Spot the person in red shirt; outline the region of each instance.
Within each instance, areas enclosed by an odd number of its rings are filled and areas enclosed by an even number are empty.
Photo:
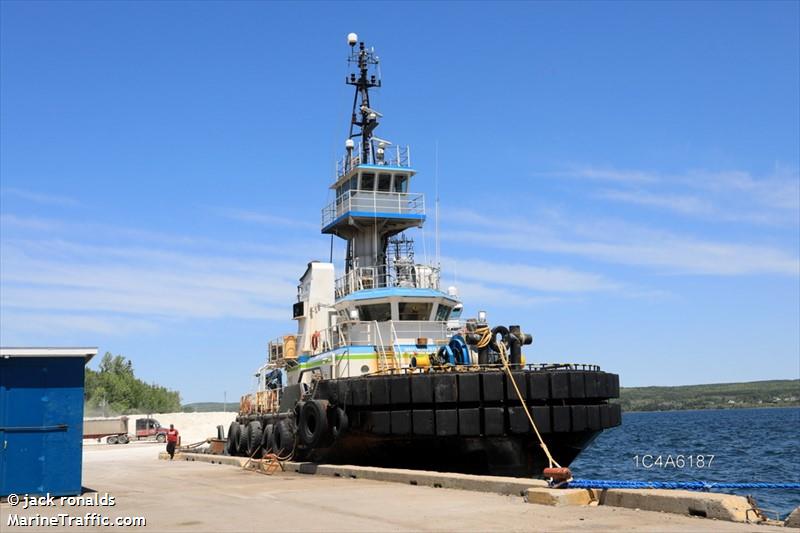
[[[170,460],[172,460],[174,456],[175,450],[178,442],[179,434],[178,430],[175,429],[173,424],[171,424],[167,433],[167,452],[170,456]]]

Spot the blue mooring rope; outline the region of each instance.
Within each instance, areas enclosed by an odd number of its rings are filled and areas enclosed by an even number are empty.
[[[657,489],[682,489],[700,491],[708,491],[712,489],[777,489],[800,490],[800,483],[777,483],[757,482],[741,483],[707,482],[698,481],[680,482],[655,481],[651,482],[638,481],[573,479],[569,482],[559,486],[566,488],[605,489],[623,488],[638,489],[650,488]]]

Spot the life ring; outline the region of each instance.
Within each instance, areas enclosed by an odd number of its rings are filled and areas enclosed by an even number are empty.
[[[320,336],[320,331],[315,331],[311,338],[311,345],[313,350],[316,351],[319,346]]]

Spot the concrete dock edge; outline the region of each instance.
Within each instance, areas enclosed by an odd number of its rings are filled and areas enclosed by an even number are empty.
[[[760,520],[753,507],[745,497],[725,494],[687,491],[683,490],[641,489],[607,489],[598,492],[600,505],[655,511],[717,519],[735,522],[756,522]]]
[[[332,465],[303,462],[284,462],[285,471],[307,474],[390,482],[433,487],[523,496],[528,503],[553,506],[573,506],[600,505],[709,518],[734,522],[757,523],[759,518],[753,507],[744,496],[677,490],[643,489],[551,489],[544,480],[490,476],[346,465]],[[195,453],[176,453],[174,461],[196,461],[242,467],[247,463],[248,458]],[[787,526],[800,520],[800,513],[796,510],[786,522]],[[159,459],[169,459],[168,454],[160,452]]]

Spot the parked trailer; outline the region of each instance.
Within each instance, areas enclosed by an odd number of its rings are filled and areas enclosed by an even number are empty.
[[[160,443],[166,442],[167,429],[154,418],[139,418],[135,420],[135,434],[129,431],[129,417],[124,416],[115,418],[96,418],[84,419],[84,438],[94,438],[99,440],[104,437],[109,444],[127,444],[131,439],[142,440],[155,440]]]
[[[108,444],[125,444],[129,442],[128,429],[128,417],[123,416],[115,418],[100,418],[84,419],[83,439],[94,438],[99,439],[105,437]]]

